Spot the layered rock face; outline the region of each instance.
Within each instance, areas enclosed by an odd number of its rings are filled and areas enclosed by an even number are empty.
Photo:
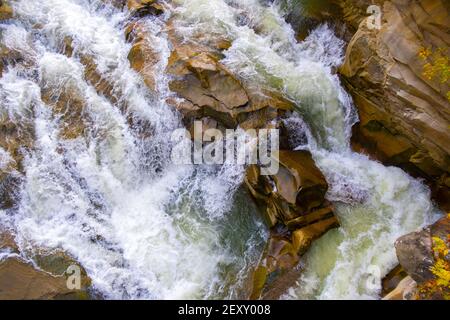
[[[400,166],[414,176],[425,178],[431,186],[435,198],[445,210],[449,208],[450,136],[450,114],[448,68],[450,34],[449,2],[437,0],[410,0],[376,1],[348,0],[335,2],[341,6],[343,18],[351,30],[357,30],[348,45],[345,61],[340,70],[343,79],[357,106],[361,122],[354,127],[353,144],[358,151],[366,152],[386,164]],[[381,28],[372,28],[374,20],[365,11],[372,4],[378,5],[381,10]]]
[[[264,217],[271,229],[271,235],[259,265],[254,275],[253,291],[250,297],[254,299],[262,297],[268,299],[276,299],[288,289],[298,276],[299,270],[294,269],[300,260],[300,256],[305,253],[313,241],[332,228],[338,227],[339,223],[333,212],[333,207],[325,199],[325,194],[328,189],[328,185],[322,173],[316,166],[309,152],[281,150],[279,156],[280,169],[276,175],[268,176],[261,175],[259,168],[255,165],[248,167],[245,183],[261,209]]]

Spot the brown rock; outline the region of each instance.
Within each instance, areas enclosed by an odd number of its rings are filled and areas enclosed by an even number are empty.
[[[32,265],[26,263],[14,258],[10,258],[0,262],[0,299],[8,300],[12,300],[24,299],[28,300],[33,299],[61,299],[68,298],[72,299],[79,298],[85,298],[86,294],[79,290],[72,290],[67,288],[65,277],[54,277],[47,273],[34,269]]]
[[[397,240],[395,244],[397,255],[399,262],[404,270],[419,284],[435,279],[434,275],[430,269],[435,263],[435,254],[433,250],[433,242],[432,238],[436,237],[441,239],[445,242],[448,242],[448,237],[450,234],[450,217],[447,215],[432,225],[420,231],[411,233],[401,237]]]
[[[276,299],[293,284],[288,281],[298,274],[297,265],[300,260],[300,256],[305,253],[313,241],[321,236],[329,230],[339,225],[332,208],[325,199],[325,194],[328,186],[323,175],[315,165],[310,153],[306,151],[290,151],[282,150],[279,154],[280,170],[275,176],[262,176],[260,168],[255,165],[249,166],[246,173],[245,183],[253,197],[262,210],[264,218],[271,228],[271,235],[259,266],[255,271],[253,287],[251,298],[256,299],[261,297],[269,299]]]
[[[127,6],[128,10],[134,13],[135,15],[144,16],[149,14],[154,15],[158,15],[163,13],[164,12],[164,8],[163,4],[156,0],[127,0]]]
[[[18,253],[19,251],[18,247],[16,243],[13,234],[8,231],[0,228],[0,250],[5,249],[11,250],[9,251],[11,252]]]
[[[450,215],[446,215],[437,222],[421,231],[412,233],[399,238],[395,244],[399,261],[402,267],[417,284],[418,290],[408,299],[449,299],[450,289],[447,284],[450,265],[448,250],[450,247]]]
[[[294,231],[292,235],[292,239],[294,250],[300,254],[304,254],[310,246],[313,240],[317,239],[331,229],[339,226],[339,222],[335,216],[324,220],[322,220],[317,222],[309,225],[303,228]]]
[[[84,75],[87,81],[92,85],[93,85],[96,90],[99,94],[104,96],[108,99],[113,103],[116,103],[119,99],[121,93],[116,91],[113,84],[109,80],[104,78],[98,70],[94,58],[88,55],[82,55],[80,58],[80,62],[84,65],[85,69],[84,71]]]
[[[253,166],[249,167],[245,181],[247,186],[252,194],[263,209],[266,220],[270,226],[274,226],[278,222],[296,224],[293,220],[304,215],[308,214],[326,204],[325,197],[328,187],[327,183],[323,175],[316,166],[309,152],[305,151],[291,151],[281,150],[279,154],[280,167],[278,173],[273,176],[260,176],[259,170]]]
[[[396,288],[384,297],[383,296],[383,300],[415,300],[416,295],[417,283],[409,276],[408,276],[401,280]]]
[[[227,128],[235,128],[238,124],[245,129],[265,127],[269,121],[279,116],[288,110],[293,110],[293,104],[281,96],[272,92],[256,92],[247,88],[219,61],[222,56],[221,51],[227,48],[230,44],[228,40],[211,36],[206,39],[200,39],[196,42],[180,39],[169,21],[168,28],[169,38],[172,42],[173,50],[169,59],[167,72],[176,77],[170,84],[170,89],[188,102],[190,110],[195,109],[195,114],[190,114],[198,119],[202,117],[212,117]]]
[[[434,197],[444,209],[450,208],[450,191],[443,181],[449,176],[450,166],[450,104],[446,96],[450,90],[450,83],[441,83],[424,75],[424,65],[429,62],[418,57],[421,48],[448,49],[450,42],[450,24],[448,3],[444,0],[388,1],[347,0],[338,2],[342,10],[342,17],[352,29],[357,30],[348,46],[344,63],[340,70],[345,83],[357,106],[361,120],[354,130],[353,141],[356,150],[366,152],[386,164],[399,166],[414,176],[426,178],[432,188]],[[365,11],[370,4],[378,5],[382,10],[382,25],[380,30],[369,30],[366,23],[367,15]]]
[[[400,266],[402,265],[398,265],[392,270],[383,278],[382,283],[382,294],[380,294],[384,297],[385,296],[394,290],[404,278],[408,276],[408,275],[405,270]]]
[[[11,19],[13,16],[13,11],[11,7],[6,0],[0,0],[0,20],[2,20]]]
[[[398,260],[403,269],[417,282],[422,283],[434,278],[433,274],[430,270],[434,263],[431,235],[429,228],[421,231],[408,234],[399,238],[395,244]]]
[[[144,39],[134,43],[129,53],[128,58],[130,62],[131,67],[142,76],[146,85],[152,90],[156,90],[156,75],[154,70],[155,66],[159,61],[158,54],[154,51],[150,45],[147,40]]]
[[[64,90],[58,90],[58,94],[55,94],[54,88],[44,88],[42,91],[42,100],[53,109],[54,113],[61,116],[60,129],[61,129],[60,134],[64,139],[74,139],[83,135],[86,129],[85,117],[84,116],[85,102],[80,93],[70,88],[64,88]]]

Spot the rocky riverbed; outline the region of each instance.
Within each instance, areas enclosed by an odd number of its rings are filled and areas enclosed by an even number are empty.
[[[450,20],[448,3],[443,0],[340,1],[176,0],[45,0],[35,4],[22,0],[1,0],[0,13],[0,299],[235,299],[448,299],[450,294],[449,215],[450,161],[449,152],[450,104],[448,70]],[[183,126],[193,134],[195,121],[203,123],[202,136],[209,128],[217,131],[279,129],[278,173],[261,175],[261,165],[175,166],[170,159],[172,131]],[[71,288],[70,265],[80,271],[79,287]],[[379,8],[379,26],[371,26],[370,4]]]

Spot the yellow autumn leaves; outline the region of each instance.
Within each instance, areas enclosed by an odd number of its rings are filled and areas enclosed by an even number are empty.
[[[418,54],[420,58],[426,62],[423,67],[423,76],[430,81],[434,80],[438,81],[442,84],[450,84],[450,67],[449,48],[440,48],[433,50],[430,48],[421,48]],[[450,101],[450,91],[448,91],[446,95],[448,100]]]

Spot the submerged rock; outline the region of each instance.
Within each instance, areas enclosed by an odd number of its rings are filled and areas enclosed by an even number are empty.
[[[128,55],[128,59],[132,68],[141,75],[146,85],[152,90],[156,90],[156,81],[155,66],[159,63],[160,59],[159,55],[154,49],[151,42],[153,36],[150,32],[146,31],[144,27],[137,22],[128,25],[126,34],[128,39],[133,38],[133,45]]]

